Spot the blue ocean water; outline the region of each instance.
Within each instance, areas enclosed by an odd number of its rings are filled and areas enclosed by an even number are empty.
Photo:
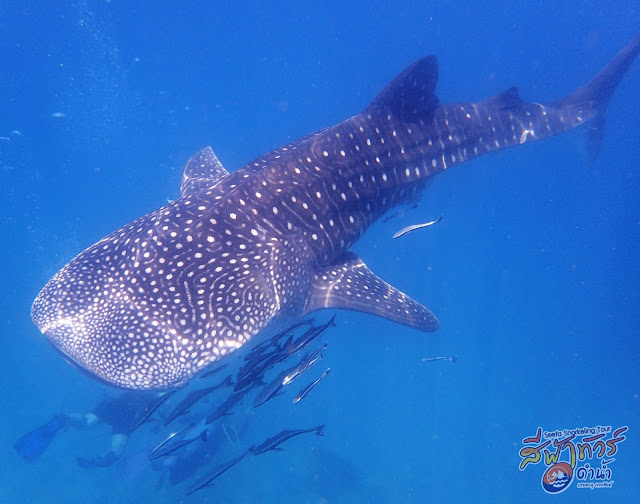
[[[70,258],[116,228],[178,196],[182,164],[195,152],[209,144],[228,169],[236,169],[265,151],[356,114],[405,66],[427,53],[438,55],[440,76],[437,92],[441,101],[478,100],[517,84],[524,100],[542,102],[560,98],[590,78],[638,32],[640,11],[632,2],[564,1],[560,2],[240,2],[6,2],[0,3],[0,206],[2,286],[0,308],[2,407],[0,502],[297,502],[547,502],[636,502],[640,487],[634,466],[639,452],[640,329],[640,138],[636,119],[640,108],[640,62],[636,62],[616,92],[607,111],[606,137],[597,161],[589,160],[580,131],[483,157],[436,177],[424,194],[419,208],[398,220],[376,225],[355,247],[372,270],[434,311],[442,324],[437,333],[425,334],[369,316],[341,311],[327,337],[326,361],[333,371],[311,395],[294,408],[287,399],[229,420],[243,446],[284,429],[326,424],[325,436],[292,440],[286,450],[244,460],[207,489],[185,498],[183,484],[172,486],[162,469],[152,468],[145,455],[162,434],[144,430],[131,439],[124,457],[110,468],[90,470],[79,468],[75,458],[107,452],[111,441],[108,428],[63,431],[39,459],[27,463],[11,447],[19,437],[59,412],[89,411],[108,391],[61,360],[31,323],[28,310],[39,289]],[[557,498],[546,494],[541,485],[545,461],[520,469],[523,438],[534,437],[538,428],[551,431],[596,426],[629,427],[610,465],[612,488],[588,490],[573,484]],[[444,222],[393,241],[390,236],[402,226],[440,217]],[[459,362],[422,362],[423,357],[456,355]]]

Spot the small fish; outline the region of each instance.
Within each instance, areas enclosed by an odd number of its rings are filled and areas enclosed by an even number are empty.
[[[409,211],[416,209],[418,205],[414,204],[409,207],[408,208],[399,210],[395,212],[383,219],[383,223],[389,222],[391,220],[402,216]]]
[[[181,434],[192,426],[187,426],[179,430],[171,433],[162,441],[157,445],[154,448],[149,454],[149,458],[153,461],[153,456],[160,450],[161,450],[177,436]]]
[[[258,369],[253,373],[249,375],[242,380],[238,381],[234,386],[234,392],[248,391],[255,386],[264,385],[265,383],[263,378],[265,371],[264,369]]]
[[[283,337],[287,335],[296,329],[305,325],[313,325],[315,318],[311,318],[306,320],[298,322],[299,323],[294,324],[283,331],[279,332],[270,339],[272,345],[277,346],[278,341]]]
[[[282,381],[282,385],[285,386],[289,384],[296,378],[302,374],[305,371],[315,364],[318,360],[322,359],[321,351],[327,348],[328,345],[325,343],[323,347],[319,348],[313,352],[309,353],[302,358],[298,365],[288,370]]]
[[[223,381],[213,386],[192,391],[188,394],[186,398],[177,405],[169,415],[164,423],[165,427],[169,425],[175,418],[187,414],[189,410],[194,404],[214,391],[224,386],[231,385],[232,381],[229,374]]]
[[[174,453],[180,449],[198,440],[206,441],[208,436],[208,430],[206,429],[199,434],[194,437],[190,438],[183,439],[174,443],[170,444],[162,442],[163,446],[162,448],[156,447],[153,452],[149,456],[149,460],[155,460],[161,458],[166,457]]]
[[[396,239],[408,233],[418,229],[433,225],[442,221],[442,216],[435,220],[425,223],[411,225],[404,228],[398,231],[393,235],[393,239]]]
[[[283,387],[283,382],[290,370],[285,370],[278,374],[278,376],[263,388],[254,399],[254,409],[261,405],[265,403],[275,397]]]
[[[285,341],[282,345],[278,345],[276,348],[276,351],[279,352],[284,349],[286,349],[290,347],[293,341],[293,335],[290,335]]]
[[[271,340],[263,341],[251,349],[244,357],[244,361],[250,361],[256,358],[261,356],[271,345]]]
[[[173,395],[178,389],[174,389],[167,392],[160,396],[153,402],[142,412],[140,416],[131,429],[130,433],[134,432],[137,429],[144,423],[148,421],[153,413]]]
[[[257,355],[240,367],[237,374],[237,378],[238,382],[242,381],[250,375],[254,373],[256,369],[260,369],[260,366],[271,359],[274,354],[278,353],[277,349],[265,354]]]
[[[288,355],[285,351],[277,350],[269,354],[256,365],[242,375],[238,372],[238,380],[234,387],[234,391],[238,391],[246,389],[258,384],[262,383],[262,378],[267,371],[276,364],[286,359]]]
[[[205,422],[205,426],[224,416],[232,414],[231,410],[241,401],[250,389],[249,388],[232,394],[213,412],[208,416]]]
[[[298,328],[305,325],[313,325],[315,320],[312,316],[312,318],[299,322],[278,333],[269,339],[262,342],[253,348],[251,350],[244,358],[245,361],[254,361],[254,359],[260,360],[263,356],[263,355],[269,347],[273,347],[275,352],[276,351],[286,345],[279,345],[279,340],[288,335],[293,331]],[[289,336],[288,343],[293,337],[294,336]]]
[[[253,455],[257,455],[274,450],[280,450],[279,445],[294,437],[307,433],[313,432],[319,436],[323,436],[323,430],[326,425],[322,425],[307,429],[285,430],[274,436],[269,438],[253,449]]]
[[[53,118],[62,118],[66,117],[66,114],[62,112],[55,112],[51,114],[52,119]]]
[[[1,136],[0,137],[0,141],[10,141],[11,139],[9,137]]]
[[[251,447],[239,456],[225,463],[219,465],[215,467],[212,473],[203,478],[198,481],[187,491],[187,495],[191,494],[205,487],[210,485],[213,481],[221,475],[239,462],[247,455],[253,452],[254,448],[252,445]]]
[[[326,375],[330,373],[330,368],[327,368],[321,376],[301,390],[297,396],[293,400],[293,404],[297,403],[305,397]]]
[[[224,364],[204,373],[199,377],[202,379],[209,377],[216,374],[227,367],[230,363],[228,362]]]
[[[455,364],[457,361],[458,357],[456,356],[438,356],[434,357],[428,357],[422,358],[422,362],[444,361],[448,361]]]
[[[287,345],[286,350],[288,355],[298,352],[304,348],[319,336],[327,329],[330,327],[335,327],[335,314],[328,322],[320,326],[315,326],[306,331],[301,337]]]
[[[281,360],[287,357],[287,354],[283,352],[282,347],[276,344],[273,349],[269,351],[261,350],[261,352],[253,354],[249,359],[244,359],[248,361],[240,367],[237,376],[238,381],[242,381],[247,376],[252,373],[254,369],[268,362],[272,364],[279,362],[278,357]],[[291,337],[286,342],[291,343]]]
[[[238,379],[234,386],[234,391],[237,392],[250,388],[257,384],[261,383],[268,364],[263,363],[258,367],[254,368],[251,372],[246,373],[243,377]]]

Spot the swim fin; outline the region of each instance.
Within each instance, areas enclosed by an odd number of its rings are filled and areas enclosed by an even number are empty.
[[[46,423],[21,437],[14,445],[14,449],[18,452],[18,454],[27,460],[32,461],[36,459],[44,453],[59,430],[66,426],[68,422],[68,417],[62,413],[54,416]]]

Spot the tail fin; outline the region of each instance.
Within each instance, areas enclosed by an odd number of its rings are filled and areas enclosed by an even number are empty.
[[[590,111],[591,121],[587,131],[589,152],[595,159],[601,146],[605,123],[604,114],[610,98],[640,51],[640,33],[591,80],[586,84],[576,90],[556,104],[560,109],[570,110]]]

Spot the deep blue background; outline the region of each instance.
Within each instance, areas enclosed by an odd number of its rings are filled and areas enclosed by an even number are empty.
[[[470,2],[440,1],[307,2],[0,2],[0,138],[0,208],[0,316],[2,405],[0,437],[0,502],[101,502],[176,502],[184,488],[155,491],[156,478],[140,461],[96,472],[80,470],[74,459],[90,446],[108,444],[108,430],[60,436],[41,459],[29,465],[10,448],[18,437],[57,411],[87,411],[104,390],[57,357],[30,321],[29,306],[44,282],[74,255],[119,226],[177,197],[182,164],[198,149],[211,144],[226,167],[232,170],[271,148],[337,122],[361,110],[393,76],[418,57],[434,52],[440,61],[440,101],[477,100],[517,84],[524,99],[539,102],[559,98],[587,80],[635,35],[640,26],[640,8],[629,1]],[[640,377],[640,128],[640,62],[636,62],[611,101],[603,150],[595,163],[586,157],[580,131],[475,160],[434,179],[418,210],[398,221],[376,226],[354,247],[376,273],[430,307],[440,318],[441,330],[428,336],[363,314],[338,313],[338,327],[329,333],[332,374],[298,409],[283,403],[278,420],[264,432],[327,422],[326,437],[294,441],[286,451],[245,460],[211,489],[184,502],[547,502],[636,502],[640,487],[637,471]],[[540,489],[541,466],[518,470],[520,441],[540,426],[549,430],[587,425],[630,426],[613,466],[615,484],[612,490],[570,490],[551,498]],[[444,215],[443,223],[394,241],[390,237],[400,226]],[[459,364],[420,362],[429,355],[459,355]]]

